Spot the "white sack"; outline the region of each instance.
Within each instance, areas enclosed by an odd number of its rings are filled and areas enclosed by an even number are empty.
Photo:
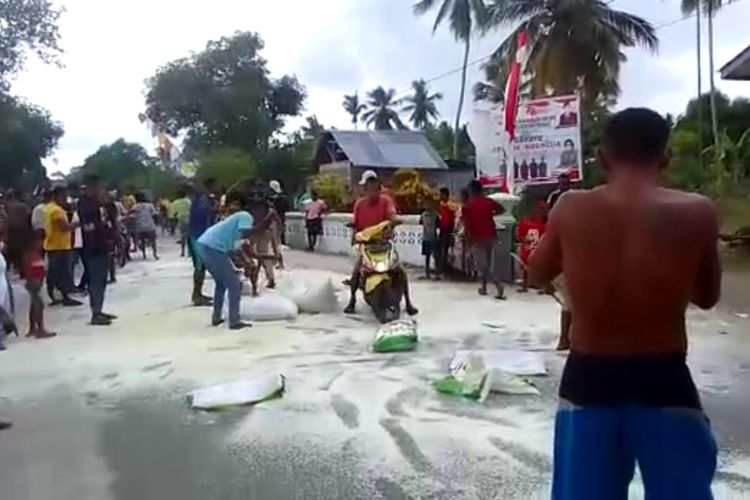
[[[311,284],[288,280],[282,283],[279,289],[279,293],[283,296],[291,300],[297,305],[299,312],[306,313],[333,313],[338,311],[339,307],[337,295],[332,281],[329,279],[324,282],[315,284]]]
[[[268,321],[294,319],[298,316],[298,307],[294,302],[287,298],[280,295],[272,294],[267,294],[259,297],[255,297],[243,300],[241,307],[241,314],[242,318],[252,321]]]
[[[513,375],[526,376],[538,376],[547,375],[544,359],[540,353],[515,350],[482,350],[476,351],[462,350],[456,352],[450,362],[449,368],[452,373],[454,371],[454,367],[466,362],[472,354],[480,356],[488,370],[496,369]]]
[[[283,392],[285,381],[284,375],[279,374],[269,374],[256,377],[240,382],[223,384],[195,390],[188,394],[188,400],[192,408],[201,409],[214,409],[224,407],[250,404],[263,401]]]

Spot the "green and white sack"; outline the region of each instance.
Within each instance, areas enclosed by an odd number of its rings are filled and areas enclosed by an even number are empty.
[[[483,361],[481,357],[473,354],[465,358],[462,362],[451,365],[451,374],[435,382],[434,385],[437,391],[444,394],[458,396],[480,401],[484,401],[489,393],[490,387],[489,373],[486,369]]]
[[[415,320],[407,319],[400,319],[381,326],[376,333],[372,346],[373,352],[384,353],[410,351],[415,350],[418,342],[417,329],[417,324]]]

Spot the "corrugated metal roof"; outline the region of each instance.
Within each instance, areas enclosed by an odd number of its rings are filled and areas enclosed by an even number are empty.
[[[730,80],[743,80],[747,81],[750,80],[750,46],[746,47],[746,48],[720,69],[720,73],[723,79]]]
[[[411,131],[346,131],[332,130],[328,132],[348,157],[353,166],[366,167],[425,169],[448,169],[448,167],[421,132]]]

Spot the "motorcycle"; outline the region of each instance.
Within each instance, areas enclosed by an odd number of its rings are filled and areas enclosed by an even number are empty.
[[[366,303],[371,307],[378,321],[383,324],[399,319],[401,315],[401,301],[403,297],[407,277],[403,268],[400,263],[398,254],[391,240],[392,232],[392,224],[389,220],[358,232],[355,236],[355,241],[361,260],[361,267],[359,289],[363,291]]]

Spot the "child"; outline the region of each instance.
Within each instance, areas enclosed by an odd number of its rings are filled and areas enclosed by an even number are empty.
[[[27,249],[24,255],[23,266],[23,275],[26,281],[25,286],[30,295],[29,320],[29,330],[26,336],[40,339],[54,337],[56,333],[46,331],[44,325],[44,304],[40,294],[46,275],[45,264],[42,249],[42,240],[41,236],[37,234]]]
[[[517,237],[520,243],[520,259],[524,266],[523,271],[523,283],[521,287],[518,291],[524,293],[528,291],[528,280],[526,266],[531,255],[538,244],[546,229],[546,220],[547,204],[542,201],[535,205],[530,216],[522,217],[517,226]]]
[[[436,274],[436,279],[439,279],[438,250],[438,227],[440,216],[437,210],[435,200],[427,200],[426,206],[420,216],[420,223],[422,226],[422,253],[425,258],[425,279],[431,279],[430,266],[430,259],[432,258],[435,264]]]

